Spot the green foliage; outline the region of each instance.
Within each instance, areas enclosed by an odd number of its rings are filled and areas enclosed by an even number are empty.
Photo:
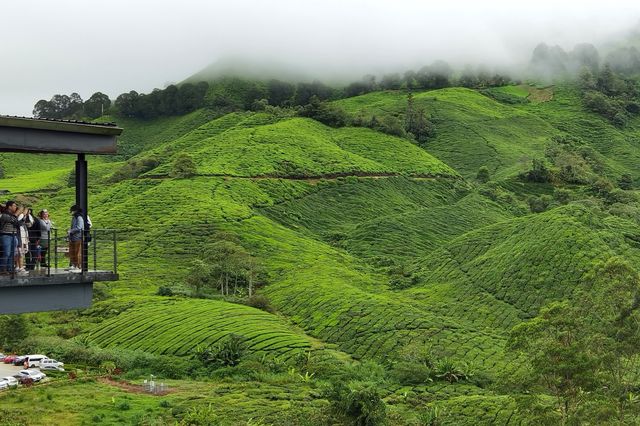
[[[625,173],[619,178],[618,183],[619,188],[625,190],[629,190],[633,189],[633,178],[630,173]]]
[[[637,325],[640,318],[640,276],[630,265],[617,258],[611,258],[604,263],[596,264],[593,270],[583,278],[590,284],[581,295],[582,304],[573,304],[566,301],[553,303],[543,308],[535,319],[518,325],[512,330],[509,347],[527,352],[533,379],[544,386],[547,391],[556,397],[558,409],[561,413],[564,421],[578,421],[593,414],[594,405],[607,404],[606,399],[610,398],[616,402],[617,413],[608,414],[609,420],[614,416],[622,422],[634,408],[629,397],[632,384],[639,378],[633,370],[638,354],[638,345],[640,338]]]
[[[443,418],[442,410],[437,407],[439,406],[432,406],[423,411],[418,413],[418,421],[421,426],[438,426],[442,424],[441,422],[442,416]]]
[[[126,163],[113,174],[110,180],[113,182],[118,182],[123,180],[136,178],[147,172],[151,171],[159,165],[160,161],[154,156],[127,161]],[[176,166],[174,167],[183,167],[182,165]],[[188,168],[188,165],[183,166]]]
[[[0,347],[7,348],[15,348],[17,344],[27,337],[29,334],[29,327],[24,315],[0,315]]]
[[[552,201],[552,197],[548,195],[543,195],[539,197],[534,196],[530,196],[527,201],[528,201],[529,206],[532,213],[539,213],[543,212],[547,210]]]
[[[63,119],[68,118],[78,118],[82,117],[83,103],[82,99],[78,93],[72,93],[70,96],[57,94],[52,97],[50,101],[40,100],[35,104],[33,111],[33,116],[36,118]]]
[[[247,299],[246,303],[247,305],[267,312],[274,313],[276,309],[272,305],[269,299],[264,295],[259,294],[257,295],[253,295]]]
[[[348,385],[341,382],[336,383],[334,382],[331,389],[327,392],[326,396],[332,404],[332,408],[339,414],[346,417],[352,421],[354,425],[363,426],[374,426],[387,424],[387,411],[386,406],[379,393],[375,385],[371,383],[352,382]]]
[[[331,102],[371,128],[330,128],[313,120],[291,116],[296,110],[287,106],[315,91],[324,93],[318,99],[335,99],[337,92],[319,85],[303,86],[292,96],[291,85],[262,82],[228,81],[207,92],[208,110],[144,120],[117,118],[126,129],[120,141],[118,163],[100,157],[92,160],[92,218],[106,227],[124,228],[119,240],[120,282],[110,286],[111,297],[63,323],[57,315],[32,315],[39,333],[81,334],[70,342],[27,339],[24,351],[49,353],[67,362],[86,359],[94,367],[111,360],[134,381],[144,372],[173,377],[209,376],[206,383],[176,382],[180,391],[166,396],[173,408],[166,423],[173,424],[204,396],[220,413],[218,417],[277,424],[313,424],[312,418],[328,423],[324,409],[329,403],[315,388],[338,378],[353,391],[361,387],[356,382],[369,382],[386,402],[390,423],[405,424],[415,421],[416,407],[439,406],[441,424],[560,423],[557,400],[528,363],[529,355],[503,351],[510,328],[539,315],[541,307],[558,300],[587,304],[606,287],[622,307],[634,295],[609,289],[606,282],[627,282],[603,269],[588,280],[583,275],[597,262],[617,254],[635,265],[640,259],[640,205],[634,192],[589,184],[626,175],[639,179],[633,99],[625,100],[629,123],[622,129],[584,109],[576,85],[560,83],[551,88],[503,85],[494,98],[470,89],[452,88],[413,92],[413,110],[424,110],[438,130],[422,148],[406,139],[407,94],[397,87],[439,84],[430,69],[385,81],[389,89]],[[579,323],[594,339],[597,387],[582,394],[571,416],[596,423],[636,421],[633,335],[635,312],[616,326],[609,311],[593,308],[599,314]],[[27,193],[36,208],[48,207],[55,218],[64,218],[74,192],[64,186],[73,158],[0,153],[0,162],[7,175],[2,188]],[[214,374],[188,360],[195,347],[215,347],[232,332],[246,337],[247,353],[236,367],[222,367]],[[138,403],[147,396],[158,410],[158,398],[137,394],[119,420],[101,412],[79,417],[78,422],[126,423],[145,409]],[[248,278],[242,264],[248,252],[260,263],[260,296],[247,298]],[[188,151],[199,175],[170,180],[173,161]],[[186,295],[182,285],[191,279],[205,299],[150,296],[162,286]],[[544,181],[517,179],[523,162],[535,158],[544,163]],[[488,72],[470,72],[465,85],[478,88],[493,79]],[[482,166],[491,171],[489,183],[470,185]],[[220,299],[229,295],[236,301],[278,311],[278,316]],[[529,215],[525,203],[531,198],[545,205],[541,213]],[[145,158],[159,159],[152,172],[138,170]],[[50,408],[44,405],[32,413],[36,424]],[[255,107],[262,112],[221,113]],[[0,405],[16,407],[4,393]],[[160,418],[156,412],[130,423]],[[601,361],[603,353],[626,355]],[[199,259],[198,270],[189,270],[192,260]],[[96,396],[107,385],[95,383]],[[178,198],[189,211],[174,206]],[[507,97],[530,102],[506,102]],[[220,231],[236,237],[220,238]]]
[[[173,296],[173,291],[171,287],[164,286],[160,286],[157,291],[156,294],[156,295],[161,296]]]
[[[479,182],[484,183],[488,182],[490,179],[490,173],[488,167],[484,166],[483,166],[478,169],[478,172],[476,178]]]
[[[291,356],[301,350],[310,346],[309,340],[289,329],[278,317],[254,308],[215,300],[177,299],[163,297],[140,301],[135,308],[131,308],[93,327],[88,334],[90,340],[101,347],[120,350],[133,349],[155,354],[165,354],[185,357],[190,355],[196,347],[212,347],[227,336],[234,333],[247,336],[247,350],[252,353],[271,353]]]
[[[185,426],[217,426],[221,424],[216,413],[216,411],[211,404],[206,406],[198,405],[189,409],[183,416],[178,425]]]
[[[246,352],[246,337],[231,333],[220,342],[212,346],[195,348],[194,358],[198,360],[206,367],[212,368],[227,367],[232,367],[238,365]]]
[[[188,361],[171,356],[152,354],[148,351],[121,349],[116,350],[99,348],[92,343],[87,344],[78,338],[67,340],[57,337],[29,337],[16,346],[19,352],[26,353],[43,353],[55,359],[62,360],[68,364],[92,367],[100,370],[102,366],[115,364],[117,369],[140,374],[154,374],[172,378],[184,377],[188,375],[190,367]]]
[[[300,116],[314,119],[328,126],[336,128],[346,126],[349,120],[347,114],[341,108],[326,102],[322,102],[318,97],[313,96],[300,112]]]
[[[418,143],[425,143],[429,139],[435,136],[435,128],[432,122],[428,119],[425,111],[422,107],[416,106],[412,93],[409,93],[407,97],[407,106],[405,114],[405,131],[415,139]]]
[[[171,174],[172,177],[181,178],[187,178],[193,176],[197,173],[197,168],[192,158],[189,154],[184,153],[176,157],[172,165]]]
[[[546,183],[552,181],[552,174],[544,160],[537,159],[533,159],[531,163],[531,167],[528,171],[524,172],[520,175],[522,179],[532,182],[539,183]]]
[[[163,89],[154,89],[150,94],[140,94],[136,91],[132,91],[119,95],[115,101],[115,106],[119,114],[124,117],[146,119],[153,119],[161,116],[182,115],[193,111],[203,106],[206,94],[209,88],[209,84],[203,81],[196,84],[188,83],[184,83],[179,86],[170,85]]]
[[[100,92],[95,92],[89,99],[85,101],[83,105],[84,113],[87,117],[94,119],[102,116],[109,112],[109,109],[111,105],[111,101],[107,95]]]

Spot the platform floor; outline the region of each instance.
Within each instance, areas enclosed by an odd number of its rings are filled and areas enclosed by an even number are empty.
[[[93,270],[89,270],[83,273],[66,271],[64,268],[52,268],[48,270],[45,269],[30,271],[28,275],[22,276],[0,275],[0,287],[20,287],[34,285],[58,285],[76,283],[87,283],[103,281],[118,281],[118,274],[111,271]]]

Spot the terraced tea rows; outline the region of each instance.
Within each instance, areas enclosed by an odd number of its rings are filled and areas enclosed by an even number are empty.
[[[638,251],[627,244],[623,235],[611,231],[611,225],[583,207],[567,206],[537,215],[529,216],[487,227],[467,234],[454,240],[444,248],[426,257],[422,263],[422,277],[425,282],[433,284],[447,282],[458,286],[482,289],[496,298],[513,306],[526,317],[536,314],[539,308],[550,301],[570,298],[583,275],[590,270],[594,262],[616,255],[624,254],[633,258],[638,258]],[[635,225],[635,234],[639,235],[640,229]],[[614,218],[609,218],[609,222],[615,222]]]
[[[182,300],[157,298],[141,303],[119,315],[100,324],[87,336],[100,347],[116,347],[133,350],[139,350],[156,354],[189,356],[196,347],[212,345],[232,333],[244,336],[249,350],[253,353],[271,353],[290,356],[294,353],[310,348],[310,341],[302,335],[295,332],[275,316],[250,307],[212,300]]]
[[[414,340],[429,342],[436,354],[472,361],[487,372],[506,367],[513,360],[508,360],[503,351],[505,341],[503,335],[492,330],[479,328],[470,323],[434,313],[426,304],[422,309],[408,303],[402,296],[386,293],[376,294],[357,289],[350,285],[349,276],[334,268],[330,278],[319,274],[320,265],[310,265],[305,270],[266,289],[268,295],[280,310],[306,330],[308,334],[326,341],[338,344],[339,348],[357,358],[393,359],[398,350]]]

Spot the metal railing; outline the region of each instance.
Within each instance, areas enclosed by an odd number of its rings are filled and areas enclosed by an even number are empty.
[[[117,273],[117,229],[93,229],[84,232],[80,240],[71,242],[66,232],[60,237],[58,229],[52,228],[47,239],[40,239],[30,238],[28,246],[22,244],[19,237],[14,237],[14,244],[19,244],[19,250],[14,245],[8,258],[9,265],[5,265],[5,272],[0,278],[26,278],[32,276],[48,276],[73,273],[83,274],[103,272],[112,273]],[[20,265],[21,269],[16,268]]]

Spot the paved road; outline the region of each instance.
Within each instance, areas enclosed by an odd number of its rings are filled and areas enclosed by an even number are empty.
[[[9,365],[11,364],[3,364],[5,363],[0,362],[0,378],[16,374],[24,367]]]

